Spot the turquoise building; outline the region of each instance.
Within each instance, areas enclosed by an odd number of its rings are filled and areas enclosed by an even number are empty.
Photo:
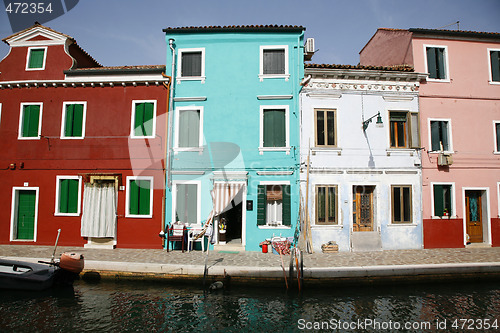
[[[201,227],[210,216],[214,216],[215,236],[216,245],[230,249],[260,251],[259,243],[274,236],[293,237],[298,221],[300,196],[299,191],[299,135],[300,124],[299,93],[304,73],[304,28],[297,26],[231,26],[227,27],[190,27],[165,29],[167,48],[167,73],[172,79],[168,124],[167,184],[165,214],[166,224],[179,221],[193,228]]]

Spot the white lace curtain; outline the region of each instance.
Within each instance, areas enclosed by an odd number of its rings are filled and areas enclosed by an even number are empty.
[[[83,211],[81,223],[81,237],[115,237],[116,233],[116,191],[113,183],[93,184],[85,183],[83,201]]]

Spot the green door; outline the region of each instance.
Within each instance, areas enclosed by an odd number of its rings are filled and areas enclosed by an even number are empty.
[[[35,210],[36,200],[36,190],[19,190],[18,193],[17,223],[17,239],[21,239],[30,240],[34,239]]]

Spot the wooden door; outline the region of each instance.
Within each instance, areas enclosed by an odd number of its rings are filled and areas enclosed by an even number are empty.
[[[482,209],[481,191],[465,191],[466,209],[466,225],[467,233],[469,236],[469,241],[472,243],[482,243],[483,241]]]
[[[373,198],[374,186],[354,186],[353,191],[353,231],[373,231]]]
[[[17,220],[17,239],[28,240],[34,239],[34,226],[35,222],[36,200],[36,190],[19,190],[17,199],[18,201],[16,216]]]

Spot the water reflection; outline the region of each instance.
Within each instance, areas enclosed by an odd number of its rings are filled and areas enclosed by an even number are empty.
[[[302,295],[288,294],[282,290],[265,288],[223,290],[215,293],[204,293],[200,288],[159,284],[101,282],[93,285],[79,280],[72,289],[55,289],[43,292],[0,291],[0,331],[31,332],[64,332],[68,331],[89,332],[145,331],[160,332],[190,332],[194,331],[213,332],[235,332],[251,330],[274,331],[300,331],[299,328],[314,328],[313,323],[326,323],[326,328],[334,328],[330,323],[351,323],[368,319],[381,322],[416,323],[428,322],[431,326],[415,329],[391,329],[387,331],[415,331],[424,332],[436,330],[436,321],[447,321],[449,332],[453,320],[463,318],[489,318],[493,320],[500,314],[500,288],[494,283],[465,283],[386,287],[324,287],[320,289],[308,289]],[[370,327],[351,327],[341,331],[352,332],[371,331]]]

